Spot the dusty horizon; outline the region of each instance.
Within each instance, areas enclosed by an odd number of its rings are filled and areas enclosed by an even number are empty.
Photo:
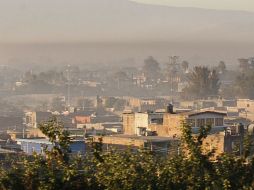
[[[161,5],[164,4],[175,6],[176,0],[168,4],[167,1],[161,1],[160,6],[149,4],[136,3],[132,1],[124,0],[94,0],[76,1],[74,2],[63,0],[36,2],[28,0],[16,2],[3,0],[0,4],[0,10],[1,14],[0,21],[2,23],[0,27],[0,43],[68,43],[78,43],[82,42],[91,43],[106,43],[111,42],[119,43],[123,42],[127,43],[140,42],[138,43],[155,42],[246,42],[244,43],[254,42],[252,39],[254,18],[254,13],[245,11],[211,10],[196,8],[186,8],[165,6]],[[154,3],[154,1],[143,1],[143,3]],[[185,1],[178,1],[183,3]]]

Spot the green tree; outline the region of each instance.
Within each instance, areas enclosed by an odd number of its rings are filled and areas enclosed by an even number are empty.
[[[53,147],[51,151],[49,152],[48,156],[52,153],[53,156],[56,156],[66,162],[68,161],[68,153],[70,153],[70,148],[69,150],[70,142],[69,132],[65,130],[64,129],[63,124],[55,117],[54,116],[51,120],[44,122],[41,124],[39,124],[39,128],[45,136],[46,135],[49,139],[49,140],[53,145]]]
[[[220,73],[224,73],[226,70],[226,65],[224,61],[220,61],[217,68],[218,68],[218,72]]]
[[[108,97],[107,99],[106,97],[105,103],[105,107],[108,108],[113,108],[115,103],[116,103],[117,99],[114,97]]]
[[[144,65],[142,69],[144,73],[148,80],[152,80],[157,81],[158,77],[159,79],[161,69],[159,63],[151,56],[150,56],[144,60]]]
[[[13,189],[30,190],[40,190],[45,189],[49,190],[66,189],[88,189],[107,190],[111,189],[118,190],[133,190],[137,189],[146,190],[171,190],[175,189],[190,190],[201,190],[205,189],[210,190],[224,189],[228,190],[249,189],[254,189],[254,158],[245,160],[250,151],[246,148],[246,153],[243,157],[225,154],[219,155],[216,159],[214,156],[214,149],[206,153],[203,149],[204,140],[209,134],[211,126],[203,126],[199,128],[199,133],[194,135],[190,127],[187,123],[183,122],[181,126],[182,131],[181,150],[178,155],[167,157],[158,156],[154,151],[144,149],[134,150],[130,148],[126,151],[120,151],[111,149],[104,153],[103,146],[102,138],[97,142],[91,141],[89,144],[93,154],[89,154],[85,157],[78,156],[74,157],[69,154],[69,148],[71,141],[69,133],[65,131],[62,124],[55,117],[41,124],[40,128],[44,134],[48,136],[49,140],[53,145],[53,149],[46,151],[45,157],[35,154],[31,156],[17,157],[0,161],[0,189],[7,190]]]
[[[243,73],[237,76],[234,85],[235,89],[235,93],[236,97],[243,98],[248,98],[253,99],[254,97],[254,74],[251,70],[250,72]]]
[[[113,80],[116,84],[118,89],[120,89],[126,87],[126,83],[129,81],[129,77],[128,76],[125,72],[121,71],[116,72],[113,76]]]
[[[181,64],[181,67],[183,71],[184,72],[188,71],[189,67],[189,62],[185,61],[184,60]]]
[[[219,87],[220,89],[220,84],[218,76],[215,70],[210,70],[206,67],[195,67],[193,72],[190,75],[188,81],[188,85],[184,90],[184,92],[187,96],[195,98],[206,98],[209,96],[213,96],[218,95]]]
[[[153,156],[147,152],[140,152],[135,154],[127,151],[122,153],[120,152],[113,152],[110,154],[103,156],[103,163],[98,164],[97,173],[96,171],[96,176],[100,181],[101,186],[105,189],[113,189],[117,190],[124,189],[138,189],[142,190],[152,189],[156,189],[158,176],[156,175],[157,171],[157,164],[152,163],[155,161]]]
[[[123,111],[125,107],[126,103],[126,101],[122,99],[117,99],[117,100],[114,104],[114,109],[117,111]]]
[[[0,185],[1,189],[14,189],[37,190],[45,189],[49,190],[66,189],[94,189],[89,187],[91,186],[96,187],[96,181],[93,185],[88,181],[90,180],[88,176],[86,176],[84,172],[79,172],[84,167],[84,171],[91,172],[90,168],[83,165],[81,157],[78,156],[73,158],[70,154],[70,140],[69,133],[64,129],[62,124],[55,118],[50,119],[50,120],[39,125],[39,127],[44,134],[48,137],[50,142],[53,144],[53,148],[50,150],[45,149],[45,156],[39,155],[27,156],[23,158],[14,159],[11,164],[9,169],[5,168],[1,168]]]

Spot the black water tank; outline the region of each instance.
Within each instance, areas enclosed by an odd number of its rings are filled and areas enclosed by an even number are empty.
[[[167,108],[166,109],[166,113],[169,113],[173,114],[173,105],[172,104],[168,104]]]

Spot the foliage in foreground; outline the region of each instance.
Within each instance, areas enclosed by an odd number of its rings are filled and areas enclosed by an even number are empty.
[[[228,155],[221,155],[215,161],[211,159],[213,156],[213,151],[204,154],[201,149],[203,141],[211,127],[202,127],[198,136],[193,137],[187,124],[183,123],[183,142],[186,152],[169,158],[156,156],[153,152],[149,152],[141,150],[134,153],[130,151],[102,153],[100,143],[91,143],[93,150],[93,154],[83,157],[78,155],[74,157],[70,156],[69,151],[70,139],[67,132],[63,130],[62,125],[53,119],[39,126],[45,135],[46,134],[54,145],[54,150],[46,152],[46,157],[36,155],[16,159],[12,158],[5,160],[2,164],[0,172],[0,189],[36,190],[81,189],[133,190],[137,189],[141,190],[188,189],[254,189],[254,160],[248,161],[244,157],[238,158]]]

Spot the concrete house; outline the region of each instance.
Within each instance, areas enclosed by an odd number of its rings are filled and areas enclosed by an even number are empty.
[[[45,155],[45,149],[50,151],[53,147],[53,144],[47,139],[17,139],[17,144],[20,145],[21,150],[26,153],[26,154],[31,155],[34,153]],[[85,142],[82,140],[73,140],[71,143],[70,147],[71,153],[76,153],[85,154]]]
[[[124,150],[128,149],[135,150],[142,148],[146,150],[150,150],[155,152],[158,154],[166,155],[171,154],[178,154],[180,141],[178,139],[166,137],[152,136],[144,136],[128,135],[120,134],[122,135],[118,135],[104,136],[103,137],[97,136],[94,137],[94,142],[100,142],[100,139],[102,139],[103,145],[103,149],[105,150],[109,150],[112,148],[118,150]]]
[[[28,128],[37,128],[39,123],[46,121],[47,121],[53,116],[51,112],[36,112],[32,111],[34,112],[26,112],[25,115],[25,123]]]
[[[123,129],[125,134],[132,135],[142,135],[146,132],[155,132],[159,136],[165,136],[170,137],[181,136],[181,131],[180,127],[182,122],[184,121],[188,123],[192,126],[193,130],[198,130],[199,127],[209,124],[212,126],[212,130],[217,130],[219,129],[223,131],[224,127],[224,117],[227,115],[224,113],[211,111],[195,112],[174,112],[172,106],[169,106],[165,113],[148,112],[144,113],[123,113]]]
[[[211,125],[211,130],[208,136],[205,140],[204,144],[204,149],[209,150],[216,148],[216,155],[225,152],[233,152],[236,148],[234,147],[238,146],[239,151],[241,152],[243,148],[243,137],[244,131],[242,125],[229,127],[224,125],[224,119],[226,115],[225,113],[213,111],[186,111],[174,112],[172,105],[169,105],[164,113],[135,113],[131,112],[123,114],[123,124],[124,134],[128,135],[137,136],[143,136],[156,135],[159,137],[167,137],[175,139],[179,139],[182,135],[181,125],[183,121],[187,123],[191,126],[191,128],[193,135],[197,134],[201,126],[207,125]]]

